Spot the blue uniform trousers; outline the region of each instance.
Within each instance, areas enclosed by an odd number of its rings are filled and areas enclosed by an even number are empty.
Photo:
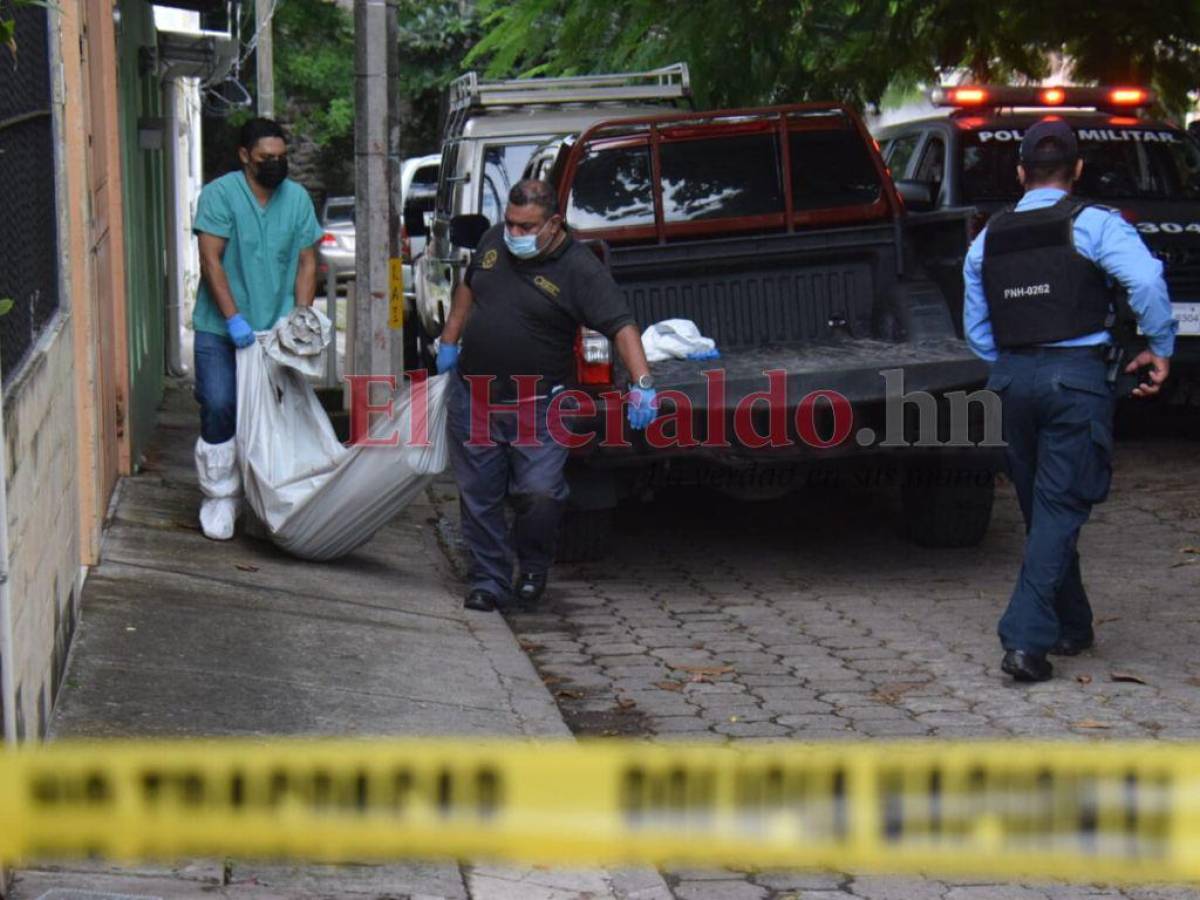
[[[1061,637],[1082,640],[1091,636],[1092,613],[1081,576],[1076,540],[1094,505],[1106,499],[1111,481],[1112,431],[1115,393],[1106,380],[1106,366],[1100,348],[1034,348],[1000,352],[987,384],[1002,397],[1006,461],[1026,525],[1025,553],[1021,571],[998,629],[1003,648],[1044,655]]]
[[[521,446],[519,439],[519,413],[515,406],[490,414],[487,432],[492,446],[470,446],[471,417],[469,388],[461,377],[452,373],[448,412],[451,460],[459,490],[462,535],[470,556],[469,589],[482,589],[501,599],[507,599],[511,591],[514,553],[521,572],[546,574],[554,559],[559,528],[568,492],[564,471],[569,450],[549,437],[547,425],[548,399],[534,401],[535,446]],[[511,531],[506,520],[506,500],[514,513]]]

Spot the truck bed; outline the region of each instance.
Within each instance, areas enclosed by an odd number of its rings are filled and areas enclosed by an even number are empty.
[[[636,320],[644,326],[670,318],[689,318],[723,350],[760,348],[773,343],[798,344],[817,342],[842,329],[857,338],[871,338],[881,305],[889,299],[888,289],[897,279],[894,229],[890,223],[811,232],[751,236],[614,249],[611,254],[612,275],[626,296]]]

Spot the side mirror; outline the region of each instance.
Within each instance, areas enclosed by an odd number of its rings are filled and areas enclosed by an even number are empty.
[[[933,186],[926,182],[902,179],[895,182],[897,190],[903,199],[908,210],[915,212],[931,211],[934,207],[935,199],[933,195]]]
[[[464,214],[453,216],[449,221],[449,237],[452,245],[471,249],[475,249],[483,235],[491,226],[489,219],[485,216],[478,214]]]
[[[409,238],[418,237],[426,237],[428,233],[425,211],[414,205],[406,205],[403,211],[403,223]]]

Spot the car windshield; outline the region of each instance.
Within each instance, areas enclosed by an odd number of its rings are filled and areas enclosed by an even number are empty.
[[[352,224],[354,220],[355,208],[353,204],[329,204],[326,208],[326,212],[325,223],[329,225],[346,224]]]
[[[484,152],[484,168],[481,189],[480,213],[494,225],[502,220],[510,189],[519,179],[534,151],[539,147],[539,142],[487,146]]]
[[[411,184],[416,185],[437,185],[439,170],[439,165],[435,163],[417,167],[413,173],[411,180]]]
[[[1200,149],[1179,130],[1156,126],[1126,127],[1097,126],[1076,128],[1085,169],[1075,191],[1082,196],[1099,200],[1171,200],[1200,201]],[[965,202],[1015,200],[1023,194],[1016,175],[1021,129],[981,130],[962,134],[962,191]]]

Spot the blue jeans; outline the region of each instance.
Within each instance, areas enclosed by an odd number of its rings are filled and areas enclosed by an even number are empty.
[[[237,388],[236,365],[236,347],[227,336],[196,330],[194,337],[195,398],[200,405],[201,437],[207,444],[222,444],[233,438],[236,431]]]
[[[493,446],[470,446],[470,393],[467,385],[459,375],[452,373],[448,406],[448,429],[450,437],[450,456],[459,490],[462,535],[470,557],[468,577],[470,590],[481,589],[504,601],[511,593],[514,553],[521,571],[544,575],[554,561],[559,528],[568,493],[564,470],[569,450],[549,437],[547,422],[548,399],[536,400],[535,418],[537,446],[517,446],[519,414],[515,408],[490,415],[488,433]],[[505,513],[506,500],[514,512],[510,538]]]
[[[1007,464],[1026,525],[1025,555],[1019,577],[998,629],[1003,648],[1043,655],[1061,638],[1083,640],[1092,637],[1092,612],[1082,580],[1076,545],[1079,531],[1090,515],[1092,506],[1106,499],[1111,481],[1112,429],[1116,392],[1106,381],[1106,364],[1095,348],[1033,349],[1001,353],[989,376],[988,387],[1001,395]]]

